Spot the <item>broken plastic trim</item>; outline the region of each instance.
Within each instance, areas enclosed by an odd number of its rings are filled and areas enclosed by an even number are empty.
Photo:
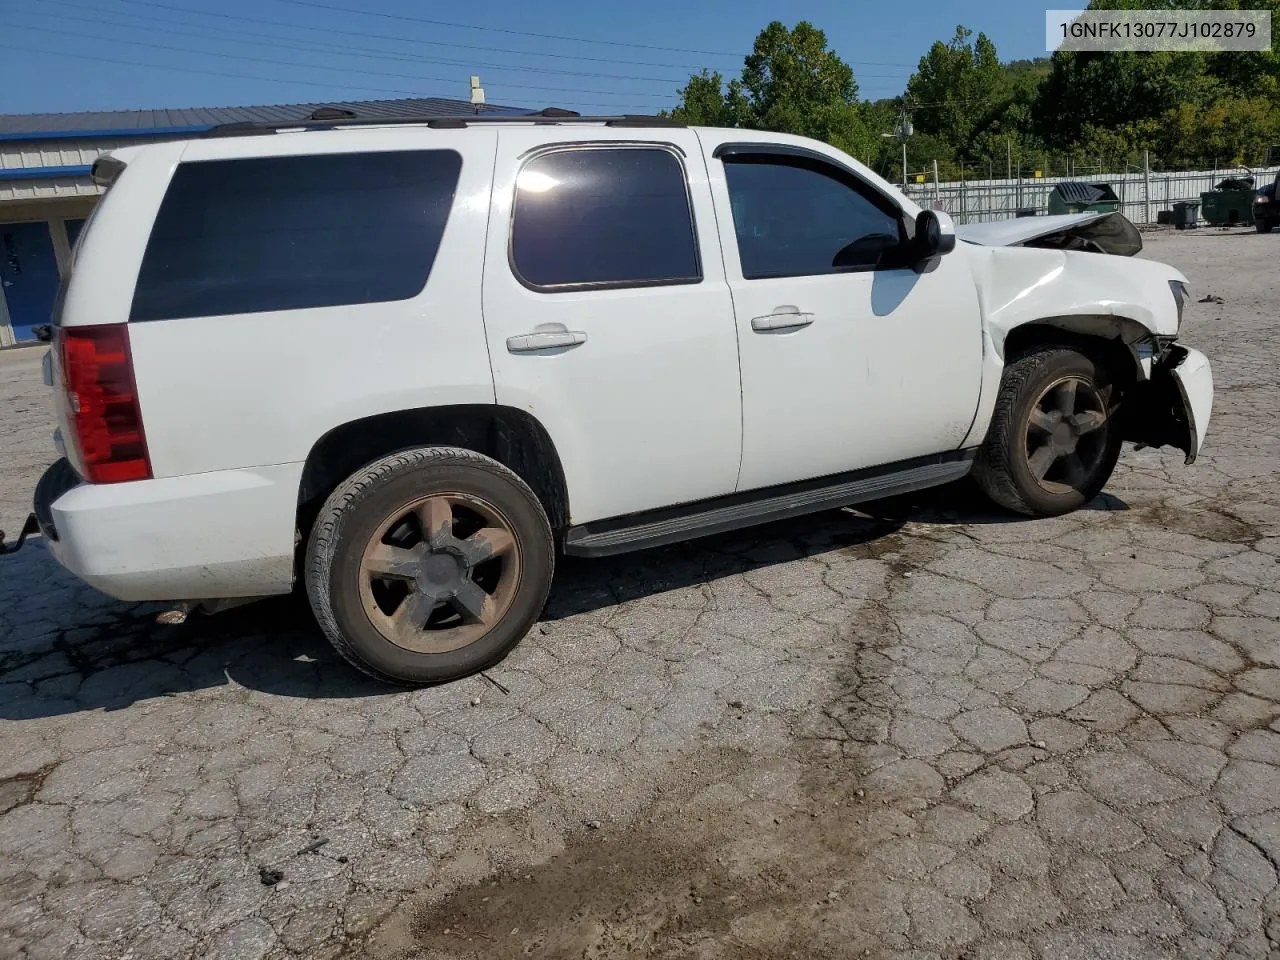
[[[1124,397],[1121,416],[1121,438],[1133,442],[1136,450],[1171,446],[1182,451],[1188,465],[1194,461],[1192,428],[1186,401],[1172,371],[1185,360],[1187,353],[1183,347],[1170,343],[1161,351],[1153,365],[1150,380],[1135,384]]]
[[[1169,280],[1168,283],[1177,307],[1178,328],[1180,329],[1182,324],[1185,304],[1189,293],[1188,285],[1178,280]]]
[[[109,155],[104,155],[97,158],[92,165],[90,176],[94,183],[103,187],[109,187],[117,180],[126,167],[125,162]]]

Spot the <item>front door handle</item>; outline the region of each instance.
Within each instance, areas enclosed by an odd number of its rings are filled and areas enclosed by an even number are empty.
[[[751,319],[751,328],[758,332],[766,332],[800,328],[813,323],[815,316],[811,313],[798,311],[794,308],[787,309],[781,308],[774,313]]]
[[[572,347],[587,341],[587,333],[579,331],[557,330],[536,332],[511,337],[506,340],[507,350],[513,353],[530,352],[550,349]]]

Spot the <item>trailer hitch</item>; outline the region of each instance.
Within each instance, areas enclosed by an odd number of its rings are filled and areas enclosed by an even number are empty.
[[[26,519],[16,541],[11,544],[6,544],[4,532],[0,529],[0,556],[18,552],[22,547],[27,537],[39,531],[39,525],[35,513],[30,513]]]

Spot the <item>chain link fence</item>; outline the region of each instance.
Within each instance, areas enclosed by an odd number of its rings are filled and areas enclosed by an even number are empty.
[[[907,183],[904,191],[920,206],[944,209],[959,224],[1047,214],[1050,194],[1056,184],[1064,182],[1108,183],[1121,201],[1121,212],[1135,224],[1151,224],[1157,222],[1157,214],[1180,201],[1200,200],[1201,193],[1210,191],[1226,177],[1253,176],[1257,188],[1273,181],[1280,165],[1247,170],[1239,167],[1173,173],[1139,170],[1087,176],[1059,177],[1025,177],[1013,179],[975,180],[944,182]]]

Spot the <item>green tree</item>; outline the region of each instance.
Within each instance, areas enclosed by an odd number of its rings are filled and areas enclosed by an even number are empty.
[[[1267,52],[1209,54],[1190,52],[1101,52],[1057,53],[1053,55],[1051,72],[1042,87],[1037,109],[1042,136],[1053,145],[1064,145],[1084,137],[1086,126],[1094,137],[1099,129],[1123,130],[1128,124],[1143,120],[1163,120],[1172,111],[1191,105],[1200,110],[1222,100],[1267,97],[1280,107],[1280,53],[1275,46]],[[1270,9],[1274,36],[1280,28],[1280,0],[1090,0],[1089,9]]]
[[[1169,112],[1155,130],[1155,150],[1169,168],[1199,166],[1212,162],[1220,164],[1255,166],[1262,165],[1268,147],[1280,144],[1280,114],[1272,101],[1264,97],[1224,98],[1206,107],[1189,103],[1180,105]]]
[[[1155,149],[1160,122],[1152,117],[1109,127],[1086,123],[1068,150],[1078,164],[1086,168],[1096,164],[1101,166],[1103,172],[1122,171],[1128,166],[1140,164],[1144,150]]]
[[[1058,147],[1079,139],[1085,127],[1118,128],[1135,121],[1160,117],[1182,103],[1207,104],[1226,92],[1222,82],[1207,72],[1203,55],[1165,52],[1075,52],[1054,54],[1052,71],[1042,86],[1037,105],[1041,133],[1046,141]]]
[[[742,85],[752,112],[762,128],[805,135],[822,135],[847,118],[848,111],[856,104],[858,90],[852,68],[828,48],[825,33],[804,20],[789,31],[780,21],[773,21],[757,36],[751,53],[746,57],[742,74]]]
[[[679,90],[680,104],[670,113],[673,118],[690,125],[705,126],[732,126],[727,121],[727,108],[722,74],[705,69],[691,76],[686,86]]]
[[[974,40],[972,31],[958,25],[950,43],[935,42],[920,60],[918,69],[908,81],[907,96],[914,105],[914,126],[922,132],[933,135],[950,144],[962,157],[972,157],[971,140],[980,127],[989,125],[993,107],[1004,87],[1004,75],[993,43],[981,32]]]
[[[691,124],[767,129],[822,139],[864,158],[878,149],[874,134],[868,131],[859,108],[853,69],[828,48],[825,33],[803,20],[791,29],[776,20],[758,34],[751,53],[745,58],[741,77],[726,84],[721,74],[705,70],[692,76],[680,92],[681,101],[671,116]]]

